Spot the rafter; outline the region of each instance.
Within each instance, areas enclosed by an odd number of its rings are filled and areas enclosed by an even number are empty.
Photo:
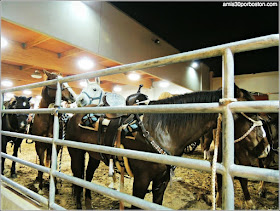
[[[37,45],[39,45],[39,44],[51,39],[50,37],[44,35],[40,35],[40,36],[33,40],[29,41],[25,43],[24,44],[24,49],[29,49]]]
[[[69,56],[73,56],[79,53],[83,52],[83,50],[77,48],[73,48],[73,49],[63,52],[59,54],[59,58],[65,58]]]
[[[22,65],[24,66],[20,66],[20,70],[23,71],[30,69],[34,67],[33,65]]]
[[[76,66],[76,60],[71,57],[67,57],[63,59],[57,58],[57,54],[49,51],[46,51],[37,47],[31,48],[27,51],[22,48],[20,42],[15,42],[10,40],[9,43],[10,43],[9,48],[2,49],[1,54],[1,60],[5,62],[6,61],[12,63],[17,63],[25,65],[29,65],[37,67],[40,67],[40,69],[56,70],[63,74],[78,74],[82,72]],[[138,86],[141,82],[146,88],[150,88],[152,83],[150,79],[143,79],[140,81],[132,81],[127,78],[124,74],[116,74],[114,75],[110,75],[101,77],[101,80],[106,80],[115,83],[130,84],[128,85]],[[105,68],[104,66],[97,64],[91,71]]]

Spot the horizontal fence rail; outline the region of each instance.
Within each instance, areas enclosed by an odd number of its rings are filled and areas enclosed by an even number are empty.
[[[154,105],[132,106],[104,107],[91,107],[69,108],[62,108],[52,109],[54,108],[46,109],[7,109],[2,111],[2,113],[12,114],[21,113],[26,113],[24,114],[33,113],[46,114],[48,113],[53,114],[57,110],[58,113],[130,113],[128,114],[135,113],[222,113],[224,108],[218,103],[193,103],[191,104],[181,104],[159,105]],[[275,101],[243,101],[233,102],[228,105],[232,112],[272,112],[277,113],[279,110],[279,101],[273,100]]]
[[[186,158],[168,155],[164,155],[153,153],[138,151],[134,150],[117,148],[93,144],[84,143],[67,140],[61,140],[60,139],[53,141],[58,145],[70,147],[94,152],[110,154],[118,156],[123,156],[134,159],[159,163],[183,167],[196,170],[200,170],[205,171],[211,173],[211,164],[209,161]],[[233,165],[232,176],[238,176],[242,175],[242,177],[254,180],[263,180],[263,181],[279,183],[279,171],[267,169],[263,169],[252,167],[248,170],[246,170],[248,174],[244,174],[243,168],[240,170]],[[21,138],[26,138],[26,136],[33,140],[38,141],[42,141],[42,138],[39,136],[20,134],[11,132],[2,131],[3,136],[4,135]],[[23,162],[18,158],[2,153],[3,157],[16,161],[27,166],[35,168],[41,170],[37,168],[38,165],[33,164],[26,161]],[[224,174],[224,168],[222,164],[217,163],[217,173]],[[253,177],[251,175],[257,172],[262,175]],[[44,169],[48,169],[49,174],[49,168],[44,167]],[[27,164],[24,163],[27,162]]]
[[[124,114],[131,113],[221,113],[224,115],[223,130],[223,142],[226,143],[223,159],[224,163],[217,165],[217,173],[223,174],[223,203],[222,208],[230,210],[234,209],[234,200],[233,177],[241,177],[253,180],[261,180],[272,182],[279,183],[279,170],[262,169],[248,166],[235,165],[233,161],[234,156],[228,156],[233,154],[234,147],[233,140],[233,123],[232,112],[270,112],[274,113],[279,112],[279,101],[270,101],[230,102],[229,104],[221,105],[218,103],[199,103],[179,105],[161,105],[139,106],[115,107],[92,107],[69,109],[70,108],[33,109],[1,110],[1,113],[13,114],[14,113],[33,113],[44,114],[65,113],[120,113]],[[133,70],[142,70],[150,68],[198,59],[211,58],[209,57],[223,56],[223,100],[229,100],[233,98],[233,89],[234,65],[233,54],[241,52],[267,48],[279,45],[279,34],[275,34],[266,36],[235,42],[173,55],[104,69],[62,78],[10,88],[1,91],[2,94],[9,92],[57,84],[56,101],[57,106],[61,99],[60,83],[74,81],[84,79],[127,72]],[[56,151],[56,145],[66,146],[96,152],[108,154],[125,156],[130,158],[153,162],[179,166],[209,172],[211,171],[211,165],[208,161],[151,153],[125,149],[121,149],[91,144],[77,142],[69,140],[62,140],[58,139],[59,124],[57,115],[55,117],[53,134],[53,138],[43,137],[10,132],[1,130],[2,135],[31,139],[45,143],[53,144],[52,150]],[[1,152],[1,156],[50,174],[50,183],[49,200],[8,179],[4,176],[1,176],[1,180],[24,192],[29,196],[44,204],[48,204],[49,208],[56,209],[65,209],[54,203],[55,194],[54,181],[54,176],[63,179],[80,186],[88,188],[92,190],[127,202],[144,209],[168,209],[168,208],[122,193],[56,171],[57,155],[53,152],[51,169],[19,159]]]

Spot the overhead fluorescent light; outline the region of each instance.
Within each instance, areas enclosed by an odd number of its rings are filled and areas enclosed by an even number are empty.
[[[77,65],[81,68],[79,69],[85,70],[89,70],[94,66],[94,62],[90,59],[86,57],[79,59],[77,64],[79,64]]]
[[[199,66],[198,62],[192,62],[191,67],[196,68]]]
[[[1,85],[5,87],[9,87],[13,86],[13,85],[12,81],[8,80],[3,80],[1,83]]]
[[[113,91],[118,92],[122,91],[122,88],[119,86],[114,86]]]
[[[79,83],[81,87],[86,87],[87,86],[87,82],[86,81],[82,81]]]
[[[42,78],[42,76],[39,70],[35,70],[33,74],[31,74],[31,77],[34,78],[38,79]]]
[[[136,81],[140,79],[140,74],[132,72],[133,73],[129,73],[128,76],[129,79],[132,80]]]
[[[1,48],[5,48],[8,44],[8,43],[7,39],[1,36]]]
[[[159,84],[160,87],[165,88],[169,86],[171,84],[167,81],[160,81]]]
[[[32,91],[28,90],[23,90],[23,94],[27,95],[31,95],[32,93]]]

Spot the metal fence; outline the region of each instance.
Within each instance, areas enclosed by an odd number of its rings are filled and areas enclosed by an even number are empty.
[[[279,45],[279,34],[265,36],[226,44],[192,51],[159,58],[90,72],[68,77],[6,89],[1,91],[2,94],[9,92],[57,84],[57,90],[55,103],[59,107],[44,109],[23,109],[1,110],[2,113],[92,113],[200,113],[223,113],[223,143],[224,147],[223,156],[223,164],[217,164],[217,173],[222,174],[223,180],[223,198],[222,209],[227,210],[234,210],[234,189],[233,178],[236,176],[246,178],[253,180],[261,180],[270,182],[279,183],[279,171],[238,165],[234,164],[234,122],[232,112],[273,112],[277,113],[279,109],[279,101],[264,101],[234,102],[234,63],[233,54],[241,52],[271,47]],[[174,105],[159,105],[143,106],[121,107],[98,107],[76,108],[72,109],[66,108],[59,108],[61,97],[60,83],[126,72],[133,70],[141,70],[149,68],[197,59],[201,59],[220,56],[223,56],[222,91],[222,97],[226,104],[212,103],[186,104]],[[56,145],[60,145],[109,154],[125,156],[130,158],[178,166],[211,172],[211,163],[208,161],[143,152],[89,144],[59,139],[59,122],[58,115],[54,116],[53,138],[43,137],[0,130],[2,135],[29,139],[52,144],[52,151],[56,152]],[[1,180],[42,203],[48,205],[49,209],[65,209],[55,203],[55,191],[54,176],[102,194],[116,198],[144,209],[170,209],[141,199],[136,197],[67,175],[57,171],[57,152],[52,154],[52,163],[51,168],[40,166],[3,153],[1,153],[1,156],[46,173],[50,173],[50,179],[49,200],[42,196],[14,182],[1,174]]]

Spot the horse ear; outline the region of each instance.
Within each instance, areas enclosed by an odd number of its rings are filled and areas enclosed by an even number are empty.
[[[46,77],[50,77],[51,75],[51,73],[44,69],[43,68],[43,72],[48,76]]]
[[[237,98],[243,98],[244,96],[244,95],[240,88],[234,83],[234,97]]]
[[[98,85],[100,85],[100,78],[98,77],[96,77],[95,80]]]
[[[30,97],[26,99],[28,100],[29,101],[30,101],[32,97]]]
[[[90,83],[90,82],[87,78],[86,81],[87,85],[91,84]]]

